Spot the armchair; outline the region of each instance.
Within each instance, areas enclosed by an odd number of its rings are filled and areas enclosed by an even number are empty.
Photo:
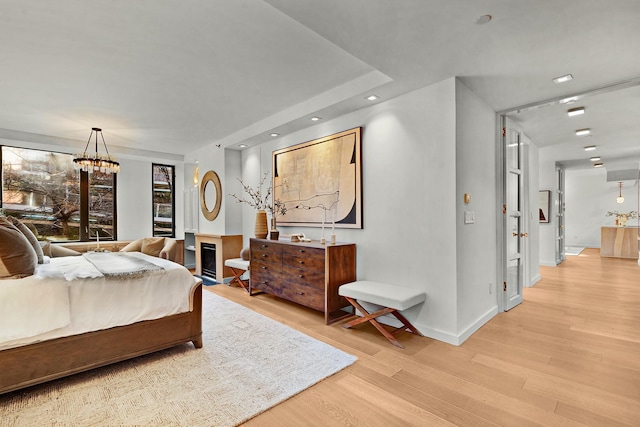
[[[120,250],[122,252],[139,252],[169,260],[175,262],[177,254],[178,245],[175,239],[162,237],[157,237],[153,238],[144,238],[133,241]]]

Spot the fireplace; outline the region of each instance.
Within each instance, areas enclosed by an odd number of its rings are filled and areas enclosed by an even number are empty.
[[[195,233],[196,263],[196,275],[210,277],[220,283],[224,282],[225,278],[233,277],[233,271],[224,265],[225,260],[238,257],[243,246],[243,240],[242,235],[218,235]],[[203,248],[203,244],[215,247],[215,252]],[[203,268],[206,263],[208,272]],[[204,261],[205,256],[210,260]]]
[[[216,280],[216,244],[203,242],[200,249],[201,257],[202,275]]]

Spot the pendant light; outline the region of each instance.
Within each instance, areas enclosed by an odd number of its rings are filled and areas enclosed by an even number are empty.
[[[624,202],[624,198],[621,193],[622,184],[624,183],[620,182],[619,183],[619,195],[616,200],[618,204],[622,204]]]
[[[94,127],[87,142],[84,152],[76,156],[73,160],[75,168],[90,173],[99,171],[107,174],[119,172],[120,166],[118,162],[114,158],[110,156],[102,133],[102,129]],[[87,151],[92,137],[95,132],[95,153],[91,156]],[[98,132],[100,135],[102,140],[106,155],[102,155],[98,154]]]

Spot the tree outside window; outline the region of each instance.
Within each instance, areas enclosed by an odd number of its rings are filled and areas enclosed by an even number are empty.
[[[152,166],[153,183],[152,187],[153,197],[153,236],[175,237],[175,191],[174,187],[175,175],[175,167],[170,165],[154,164]]]
[[[80,172],[73,168],[73,155],[21,148],[3,146],[1,151],[2,161],[2,207],[6,215],[11,215],[21,220],[42,240],[61,241],[96,240],[96,233],[100,233],[100,238],[107,240],[115,239],[115,175]],[[82,195],[86,190],[86,197]]]

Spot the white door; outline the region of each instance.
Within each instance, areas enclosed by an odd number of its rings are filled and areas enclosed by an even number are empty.
[[[564,182],[564,169],[561,165],[556,165],[556,190],[557,198],[555,202],[557,224],[556,233],[556,264],[559,264],[565,260],[565,205]]]
[[[521,303],[523,299],[522,294],[524,275],[523,239],[527,239],[528,235],[523,229],[524,218],[523,205],[523,149],[520,132],[517,130],[508,128],[504,119],[503,132],[503,148],[505,163],[505,170],[504,185],[505,185],[503,210],[505,239],[504,246],[503,297],[502,307],[506,311]]]

